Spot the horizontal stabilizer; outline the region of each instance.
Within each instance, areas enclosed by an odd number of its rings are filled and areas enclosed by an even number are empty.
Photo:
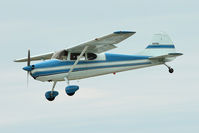
[[[151,60],[164,61],[166,59],[175,57],[183,55],[182,53],[167,53],[169,54],[158,56],[148,58]]]

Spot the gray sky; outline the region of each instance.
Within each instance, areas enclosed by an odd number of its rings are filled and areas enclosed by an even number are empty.
[[[178,132],[185,133],[190,132],[195,133],[199,133],[199,100],[198,73],[199,63],[194,59],[199,56],[198,51],[199,47],[198,43],[199,27],[198,29],[199,17],[198,1],[194,0],[169,0],[165,1],[153,0],[127,0],[107,1],[103,0],[97,1],[89,0],[79,1],[75,0],[71,1],[63,0],[35,0],[33,1],[21,0],[16,1],[12,0],[0,0],[0,43],[1,75],[0,79],[1,91],[0,103],[1,107],[0,112],[0,132],[7,133],[14,133],[18,132],[23,133],[47,132],[52,133],[56,132],[87,133],[108,133],[112,132],[119,133],[123,132],[132,133],[159,133]],[[116,53],[132,54],[142,50],[149,44],[152,34],[162,31],[167,32],[171,37],[178,51],[185,54],[169,64],[175,69],[174,73],[170,74],[165,66],[158,66],[120,73],[113,75],[108,75],[71,82],[80,86],[80,90],[73,97],[69,97],[65,94],[64,89],[67,83],[63,82],[59,83],[55,88],[61,93],[54,102],[48,102],[44,96],[45,92],[51,89],[52,83],[44,83],[36,81],[31,78],[30,83],[28,88],[26,88],[26,73],[21,69],[26,63],[13,63],[12,59],[23,57],[27,55],[27,49],[31,48],[31,55],[39,54],[77,45],[81,43],[113,32],[119,30],[128,30],[137,32],[135,35],[118,45],[119,48],[109,52]]]

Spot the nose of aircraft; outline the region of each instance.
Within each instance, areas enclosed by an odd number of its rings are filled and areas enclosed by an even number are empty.
[[[34,70],[33,69],[33,67],[31,66],[27,66],[23,67],[23,70],[28,71]]]

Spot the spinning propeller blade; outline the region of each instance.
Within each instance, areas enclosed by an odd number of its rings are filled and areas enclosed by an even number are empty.
[[[28,51],[28,55],[27,66],[30,66],[30,48]],[[30,71],[27,71],[27,86],[28,88],[29,80]]]
[[[28,55],[27,66],[30,66],[30,48],[28,51]]]
[[[29,82],[29,78],[30,72],[27,72],[27,87],[28,89]]]

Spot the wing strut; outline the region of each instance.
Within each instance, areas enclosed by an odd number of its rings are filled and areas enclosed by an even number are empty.
[[[85,46],[80,55],[80,57],[79,55],[77,59],[71,68],[70,69],[67,75],[67,79],[71,73],[76,66],[80,59],[86,51],[88,48],[88,46]]]

